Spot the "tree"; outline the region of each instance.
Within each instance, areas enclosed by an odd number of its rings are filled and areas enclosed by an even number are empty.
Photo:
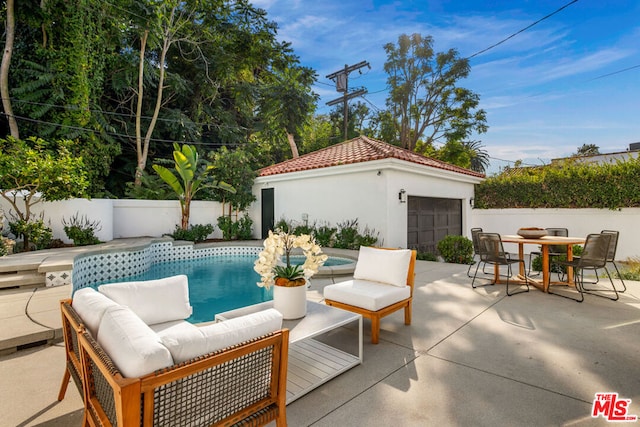
[[[33,206],[42,201],[51,201],[64,200],[75,197],[87,197],[86,190],[88,186],[87,176],[82,158],[73,156],[71,152],[72,141],[60,141],[56,144],[51,144],[39,138],[31,137],[26,140],[18,140],[10,137],[6,139],[0,139],[0,195],[9,202],[18,220],[24,223],[28,223],[34,219],[32,211]],[[29,236],[25,233],[23,247],[25,251],[29,251]]]
[[[410,36],[404,34],[399,37],[397,46],[391,43],[384,45],[387,56],[384,68],[389,76],[387,81],[391,89],[386,103],[393,117],[399,141],[402,147],[413,150],[418,140],[431,144],[444,139],[462,141],[473,132],[483,133],[487,131],[485,110],[477,109],[479,102],[479,96],[470,90],[456,86],[459,80],[467,77],[470,71],[468,60],[459,58],[458,52],[453,48],[446,52],[435,53],[433,49],[433,38],[414,34]]]
[[[489,158],[487,153],[483,148],[479,141],[461,142],[454,140],[450,140],[438,149],[429,144],[425,144],[420,141],[417,144],[415,151],[429,157],[433,158],[481,173],[485,173],[486,168],[489,164]]]
[[[195,17],[189,9],[187,3],[176,0],[157,2],[157,9],[152,10],[151,18],[142,32],[140,40],[137,99],[136,104],[135,138],[136,142],[137,164],[135,176],[135,185],[140,187],[142,173],[146,166],[151,138],[159,116],[160,110],[164,102],[163,96],[165,87],[166,61],[167,55],[171,46],[179,41],[192,42],[186,35],[180,34]],[[145,66],[150,62],[157,68],[158,73],[155,100],[152,114],[143,139],[142,135],[142,124],[144,92]],[[149,40],[159,45],[159,52],[155,52],[152,62],[144,56]]]
[[[487,168],[490,163],[488,154],[483,145],[481,145],[480,141],[472,141],[464,143],[470,153],[471,157],[471,170],[481,173],[485,173]]]
[[[285,132],[291,149],[292,157],[295,158],[299,156],[298,148],[296,144],[294,136],[299,133],[303,125],[315,108],[318,96],[311,91],[311,85],[315,82],[316,76],[315,72],[310,68],[297,66],[292,66],[280,71],[272,73],[272,79],[263,87],[261,114],[274,125],[282,128]]]
[[[11,135],[14,139],[19,139],[19,129],[13,111],[9,91],[9,72],[15,36],[15,27],[14,0],[6,0],[6,14],[5,37],[5,48],[3,52],[2,61],[0,67],[0,94],[2,98],[2,103],[5,115],[8,121]]]
[[[16,9],[16,19],[20,24],[16,29],[15,53],[10,75],[12,100],[18,117],[22,137],[35,136],[48,140],[74,140],[72,152],[75,156],[83,158],[90,183],[89,192],[91,196],[102,196],[104,191],[104,177],[108,175],[113,157],[119,153],[120,147],[109,133],[112,129],[101,110],[101,99],[106,66],[113,48],[109,50],[110,44],[118,34],[111,20],[111,6],[95,0],[77,0],[73,2],[62,0],[48,0],[43,2],[31,1],[20,2],[20,7]]]
[[[347,109],[347,139],[351,139],[356,137],[365,133],[364,127],[365,123],[369,116],[370,110],[363,102],[357,102],[354,104],[348,104]],[[331,121],[333,132],[333,140],[336,142],[340,142],[344,140],[344,110],[342,106],[336,106],[330,113],[329,117]]]
[[[312,152],[329,146],[341,139],[335,139],[335,134],[328,115],[324,114],[320,115],[313,115],[305,124],[301,132],[302,143],[300,152],[307,153]]]
[[[256,199],[252,191],[252,187],[257,174],[254,164],[253,156],[249,152],[243,148],[239,148],[235,150],[228,150],[225,146],[222,149],[212,154],[211,158],[213,167],[212,175],[217,182],[226,182],[234,188],[236,192],[231,192],[227,191],[223,188],[213,190],[212,198],[220,202],[223,206],[223,216],[225,213],[225,205],[228,204],[228,211],[226,215],[230,218],[232,214],[232,210],[242,211],[248,208]]]
[[[189,226],[190,208],[191,202],[199,191],[205,188],[220,188],[230,192],[235,192],[235,189],[227,183],[220,181],[213,181],[209,175],[213,167],[210,163],[200,158],[195,147],[185,144],[180,148],[179,144],[174,143],[174,149],[173,153],[175,174],[170,170],[163,166],[154,164],[153,168],[156,172],[174,191],[178,196],[181,208],[181,230],[187,230]]]
[[[600,153],[599,148],[597,145],[593,144],[583,144],[582,146],[578,148],[576,153],[572,156],[586,156],[599,155]]]

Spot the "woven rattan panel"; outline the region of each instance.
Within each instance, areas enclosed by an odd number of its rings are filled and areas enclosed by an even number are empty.
[[[92,360],[91,361],[91,372],[95,389],[95,395],[102,407],[107,417],[112,425],[117,425],[117,419],[114,398],[114,392],[110,385]]]
[[[273,347],[267,347],[220,365],[162,386],[154,392],[154,426],[208,426],[225,418],[268,396],[270,392],[270,385]]]

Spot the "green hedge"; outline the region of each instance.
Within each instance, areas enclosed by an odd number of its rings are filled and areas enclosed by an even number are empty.
[[[510,169],[497,176],[489,178],[475,187],[475,208],[483,209],[502,208],[602,208],[615,209],[625,207],[640,207],[640,159],[631,159],[623,162],[601,164],[587,163],[577,163],[571,160],[543,167]]]

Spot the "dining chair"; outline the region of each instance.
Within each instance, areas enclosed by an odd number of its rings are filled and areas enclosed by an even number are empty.
[[[607,262],[612,264],[616,271],[617,276],[622,284],[623,289],[617,291],[623,294],[626,290],[626,286],[615,261],[615,258],[617,250],[617,246],[619,238],[619,232],[614,230],[602,230],[601,233],[604,234],[610,234],[611,238],[607,255]]]
[[[478,239],[478,234],[483,232],[483,228],[472,228],[471,231],[473,249],[473,253],[472,260],[473,262],[478,257],[478,261],[470,263],[468,268],[467,275],[469,278],[474,277],[470,273],[471,268],[473,264],[480,263],[480,253]],[[485,272],[483,266],[483,273]]]
[[[553,270],[552,261],[553,257],[566,256],[567,252],[567,245],[549,245],[549,264],[551,269]],[[547,234],[549,236],[568,237],[568,228],[546,228]],[[534,256],[541,257],[542,255],[541,251],[532,251],[529,255],[529,265],[528,274],[531,275],[531,268]]]
[[[611,238],[611,234],[607,233],[602,233],[598,234],[594,233],[587,236],[582,253],[579,258],[576,258],[570,261],[566,260],[558,260],[557,264],[567,267],[573,267],[574,281],[575,287],[579,294],[579,298],[574,298],[566,294],[552,292],[550,286],[549,293],[580,302],[584,301],[584,293],[610,299],[614,301],[619,298],[617,290],[606,266]],[[588,289],[584,287],[584,270],[593,270],[597,272],[598,269],[604,269],[610,281],[612,289]],[[613,292],[616,297],[610,297],[601,293],[604,292]]]
[[[501,239],[500,234],[496,233],[484,233],[478,233],[478,239],[480,254],[480,261],[476,267],[472,282],[472,289],[481,286],[495,285],[495,279],[490,283],[480,285],[476,285],[475,283],[480,263],[483,263],[496,266],[507,266],[506,285],[506,293],[509,296],[524,292],[529,292],[529,283],[527,277],[524,277],[526,289],[521,289],[515,292],[509,292],[510,277],[512,276],[512,264],[522,264],[523,271],[525,267],[525,259],[517,258],[513,258],[511,254],[505,251]]]
[[[626,285],[615,262],[615,258],[617,249],[617,244],[619,237],[619,232],[612,230],[602,230],[601,233],[611,235],[611,237],[607,254],[607,263],[611,263],[614,267],[616,271],[617,276],[622,284],[622,290],[618,290],[618,292],[623,293],[626,291]],[[599,276],[596,271],[595,281],[589,283],[594,284],[599,283]],[[573,258],[579,258],[578,256]]]

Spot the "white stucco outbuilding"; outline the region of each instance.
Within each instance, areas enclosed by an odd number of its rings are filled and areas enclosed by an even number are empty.
[[[328,223],[333,226],[356,218],[361,230],[367,227],[379,233],[380,244],[390,247],[407,247],[435,253],[435,244],[447,234],[463,235],[470,223],[471,205],[475,185],[484,180],[484,175],[439,161],[380,141],[361,136],[260,170],[259,177],[255,180],[253,191],[257,198],[251,209],[256,232],[265,236],[274,223],[283,218],[301,223],[322,225]]]

